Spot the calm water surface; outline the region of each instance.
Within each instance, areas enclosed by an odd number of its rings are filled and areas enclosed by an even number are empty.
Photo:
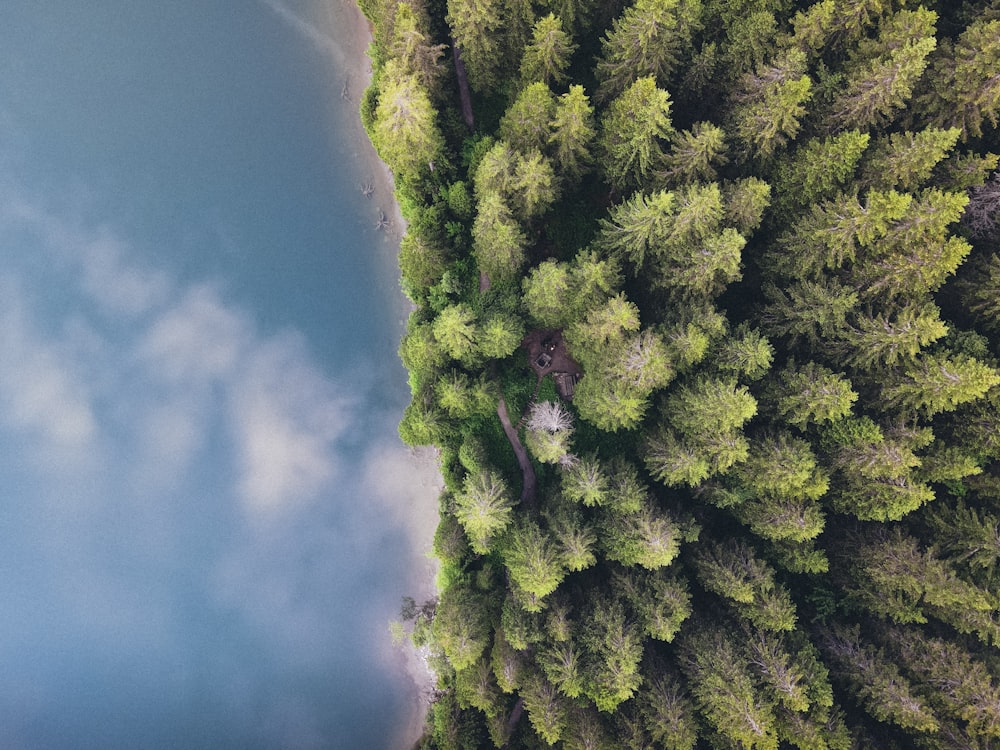
[[[415,462],[394,431],[409,394],[395,351],[405,310],[395,276],[395,235],[375,228],[380,209],[391,215],[390,197],[356,119],[366,65],[356,65],[368,42],[343,0],[5,0],[0,15],[0,610],[0,748],[387,748],[404,746],[419,692],[386,633],[402,594],[427,590],[430,572],[426,556],[437,479],[427,462]],[[369,181],[377,186],[370,198],[359,187]]]

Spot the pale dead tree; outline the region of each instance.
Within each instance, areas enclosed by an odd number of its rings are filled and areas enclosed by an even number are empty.
[[[551,433],[561,432],[572,428],[573,418],[561,403],[550,401],[542,401],[534,404],[531,409],[526,426],[528,430],[538,432],[543,431]]]
[[[974,236],[981,238],[992,236],[1000,232],[1000,171],[994,173],[984,185],[972,189],[969,193],[970,200],[962,217],[962,221]]]

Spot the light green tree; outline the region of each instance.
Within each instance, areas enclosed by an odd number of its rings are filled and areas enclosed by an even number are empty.
[[[605,557],[627,566],[637,565],[650,570],[666,567],[679,555],[680,541],[678,528],[671,517],[647,502],[639,512],[622,514],[613,512],[606,514],[600,526],[599,535]]]
[[[427,30],[429,23],[426,14],[419,12],[410,2],[398,2],[396,8],[392,28],[393,37],[389,51],[390,57],[398,61],[406,72],[417,75],[421,84],[430,94],[435,95],[439,92],[444,71],[440,61],[446,48],[445,44],[431,44]]]
[[[953,355],[924,353],[903,368],[883,386],[882,395],[890,405],[900,409],[930,415],[955,409],[958,405],[981,398],[991,388],[1000,383],[1000,373],[994,368],[966,355],[960,354]]]
[[[525,85],[540,82],[547,84],[564,84],[567,79],[566,71],[576,47],[571,37],[564,29],[562,21],[553,12],[536,20],[532,33],[532,39],[525,48],[520,67],[521,82]]]
[[[803,428],[810,424],[819,424],[839,419],[848,415],[858,397],[848,379],[819,364],[808,362],[800,367],[791,362],[780,374],[777,395],[776,411],[787,424]]]
[[[895,47],[886,56],[877,58],[860,67],[848,77],[845,90],[834,100],[828,122],[830,129],[852,128],[865,129],[884,125],[892,120],[895,115],[909,100],[917,83],[928,64],[928,57],[936,45],[936,39],[932,36],[914,39],[909,43]]]
[[[755,678],[746,659],[741,656],[724,630],[706,624],[684,638],[681,644],[681,667],[688,680],[688,684],[702,715],[715,730],[735,746],[752,750],[777,750],[779,745],[773,702],[757,686]]]
[[[836,342],[830,346],[840,361],[850,366],[865,369],[883,366],[892,366],[903,360],[912,360],[923,349],[946,335],[949,327],[940,319],[940,309],[930,301],[920,304],[909,304],[895,309],[892,314],[858,313],[852,321],[838,332]]]
[[[720,127],[708,122],[699,122],[694,124],[690,131],[684,130],[678,132],[673,139],[673,146],[664,158],[664,164],[657,176],[670,185],[678,185],[696,181],[714,181],[717,177],[716,168],[723,166],[728,162],[725,132]]]
[[[482,322],[480,328],[481,334],[479,344],[479,351],[485,357],[491,359],[503,359],[515,353],[520,346],[525,334],[524,322],[517,316],[502,313],[494,315]]]
[[[499,137],[515,149],[523,153],[546,148],[552,134],[551,124],[555,114],[555,99],[547,84],[542,82],[536,82],[528,85],[520,92],[501,120],[499,130]]]
[[[517,278],[526,260],[526,249],[527,239],[511,210],[500,195],[491,192],[484,195],[479,201],[477,215],[472,229],[473,241],[473,250],[480,272],[485,274],[492,280],[498,282],[509,281]]]
[[[574,84],[570,86],[568,91],[558,98],[552,121],[549,142],[553,157],[560,173],[569,181],[575,181],[590,170],[593,162],[593,150],[597,132],[592,108],[582,86]]]
[[[781,211],[798,211],[820,200],[834,198],[838,192],[848,186],[869,144],[870,135],[857,130],[848,130],[837,135],[807,140],[788,157],[781,160],[777,167],[776,190],[782,201],[780,207]]]
[[[930,111],[933,124],[943,127],[955,127],[961,130],[963,140],[981,135],[984,121],[996,127],[1000,113],[1000,83],[996,78],[995,72],[1000,63],[1000,20],[990,20],[984,16],[971,24],[962,32],[954,46],[946,43],[931,75],[932,89],[921,101],[923,111]]]
[[[505,62],[504,4],[503,0],[448,0],[446,20],[452,32],[454,41],[468,74],[469,85],[477,92],[486,92],[499,83]]]
[[[436,608],[432,627],[435,644],[442,648],[452,666],[459,671],[473,667],[489,645],[491,608],[484,598],[465,583],[455,583],[442,592]]]
[[[602,119],[599,143],[603,173],[613,186],[620,189],[640,182],[662,167],[664,160],[664,143],[674,134],[670,116],[671,100],[667,91],[658,87],[654,77],[648,76],[636,80],[611,102]]]
[[[738,86],[727,129],[741,146],[744,156],[767,159],[797,136],[801,120],[806,112],[806,104],[812,96],[812,80],[806,73],[806,57],[798,50],[792,49],[784,52],[770,63],[743,77]]]
[[[725,338],[719,343],[714,359],[716,366],[725,371],[734,372],[753,380],[763,377],[770,369],[774,354],[774,349],[770,342],[756,329],[752,328],[744,322],[729,336]]]
[[[491,470],[485,470],[477,474],[467,476],[461,492],[457,493],[454,498],[455,506],[454,514],[465,530],[474,551],[483,555],[490,550],[497,535],[507,528],[512,519],[513,501],[506,483],[500,475]]]
[[[539,217],[545,214],[558,197],[558,182],[551,162],[538,151],[532,151],[519,157],[514,171],[513,190],[511,197],[512,206],[521,220],[526,221]]]
[[[939,725],[932,709],[915,691],[913,684],[901,674],[897,666],[880,651],[862,642],[858,627],[835,626],[826,631],[822,639],[822,649],[835,667],[834,673],[850,682],[868,712],[878,720],[920,732],[935,732]]]
[[[641,633],[636,626],[626,615],[624,607],[618,599],[601,596],[599,601],[594,602],[590,610],[592,614],[583,624],[581,630],[581,643],[586,651],[583,665],[584,695],[594,702],[600,711],[612,711],[623,702],[632,697],[641,683],[639,668],[643,650]]]
[[[503,557],[510,579],[519,592],[519,598],[530,611],[540,611],[544,605],[543,600],[558,587],[566,574],[559,548],[538,525],[528,519],[516,524],[507,532],[503,541]]]
[[[877,142],[870,157],[866,161],[861,175],[864,183],[878,189],[895,189],[913,191],[924,186],[931,176],[933,168],[942,161],[955,146],[961,133],[958,128],[941,129],[930,127],[917,132],[892,133]]]
[[[378,103],[375,112],[373,137],[380,155],[387,164],[401,179],[412,178],[433,168],[433,163],[440,155],[444,145],[444,140],[437,126],[435,112],[427,92],[417,75],[404,73],[394,60],[386,64],[380,80]]]
[[[431,324],[434,338],[438,344],[448,356],[455,360],[470,361],[475,359],[478,353],[478,347],[477,342],[479,334],[474,314],[468,306],[462,303],[458,303],[444,308]]]

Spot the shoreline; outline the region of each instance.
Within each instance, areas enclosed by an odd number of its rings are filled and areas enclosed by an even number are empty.
[[[377,252],[385,278],[391,279],[391,292],[394,296],[393,311],[397,321],[399,337],[404,333],[408,315],[415,308],[402,292],[399,281],[399,245],[407,226],[396,198],[392,173],[376,152],[360,120],[360,98],[371,81],[373,71],[366,51],[374,33],[371,25],[354,0],[324,0],[329,35],[344,47],[342,89],[331,94],[348,100],[353,110],[351,138],[356,145],[357,168],[361,174],[370,175],[373,206],[389,223],[377,233],[382,240],[370,248]],[[409,715],[394,734],[392,747],[411,749],[424,733],[430,704],[430,696],[436,681],[423,656],[413,645],[399,646],[390,644],[383,656],[384,663],[391,663],[402,679],[408,680],[411,698]],[[418,543],[414,543],[414,551],[425,555],[429,561],[427,579],[418,581],[411,594],[418,599],[436,595],[436,563],[431,550],[433,531],[438,523],[436,499],[442,489],[436,451],[427,450],[417,451],[407,448],[408,459],[414,463],[414,469],[422,475],[432,469],[434,479],[430,487],[435,501],[427,507],[433,518],[419,524],[408,518],[404,519],[407,531],[415,537],[431,529],[425,549]],[[388,621],[385,625],[385,639],[389,644]]]

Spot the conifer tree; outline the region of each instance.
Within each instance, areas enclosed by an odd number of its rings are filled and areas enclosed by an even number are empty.
[[[774,336],[788,336],[793,347],[803,340],[813,344],[833,335],[844,327],[848,316],[858,303],[859,294],[832,277],[821,274],[816,280],[800,279],[783,288],[773,284],[766,284],[762,289],[770,304],[765,307],[761,317],[767,331]]]
[[[731,125],[727,128],[742,146],[744,154],[753,158],[767,159],[797,135],[801,120],[806,112],[805,105],[812,96],[812,80],[806,73],[806,57],[800,51],[792,49],[743,77],[738,85],[731,114]]]
[[[534,150],[539,151],[546,148],[551,137],[551,124],[555,111],[555,99],[547,84],[539,81],[528,85],[521,91],[500,121],[499,136],[513,148],[526,154]]]
[[[637,79],[611,102],[602,120],[599,142],[603,172],[612,186],[620,189],[644,179],[663,166],[664,159],[664,142],[672,136],[674,131],[670,117],[671,100],[667,91],[658,87],[654,77],[649,76]]]
[[[556,589],[566,573],[558,547],[534,522],[527,520],[515,524],[507,533],[503,542],[504,563],[522,603],[530,611],[540,611],[544,604],[542,600]]]
[[[440,156],[444,141],[436,123],[435,113],[428,94],[418,76],[413,73],[406,73],[394,60],[386,65],[380,84],[378,104],[375,111],[374,126],[374,139],[380,155],[394,172],[401,177],[412,177],[433,168],[433,162]]]
[[[566,72],[571,58],[576,48],[569,34],[564,30],[562,22],[556,15],[551,13],[536,20],[532,32],[532,39],[525,48],[520,67],[521,80],[524,85],[540,82],[548,85],[564,83],[567,79]]]
[[[479,333],[474,314],[468,306],[462,303],[458,303],[447,307],[441,311],[432,324],[433,336],[442,349],[451,359],[466,361],[473,361],[477,357]]]
[[[994,330],[1000,328],[1000,256],[993,254],[988,256],[979,256],[970,263],[966,277],[960,284],[963,300],[970,311],[976,315],[978,321],[985,329]]]
[[[667,567],[679,554],[679,530],[671,517],[647,502],[639,511],[625,514],[612,512],[605,515],[599,529],[599,536],[605,557],[627,566],[637,565],[650,570]]]
[[[831,199],[850,182],[869,144],[870,135],[857,130],[848,130],[835,136],[807,140],[778,165],[776,185],[782,198],[781,210],[800,210],[818,201]]]
[[[433,629],[436,644],[442,648],[454,670],[459,671],[472,667],[488,647],[490,635],[490,605],[472,587],[464,583],[455,583],[442,593],[435,610]]]
[[[549,142],[555,162],[561,174],[570,182],[575,181],[588,172],[593,162],[593,149],[596,133],[593,110],[582,86],[572,84],[567,92],[558,98],[551,125],[551,134]]]
[[[928,57],[937,45],[934,35],[914,38],[896,46],[892,46],[886,55],[875,58],[851,72],[847,79],[846,87],[831,105],[832,112],[828,120],[830,129],[851,128],[865,129],[886,124],[892,120],[899,109],[905,105],[928,64]]]
[[[492,280],[501,281],[512,280],[517,277],[526,259],[525,250],[527,240],[523,231],[501,196],[495,193],[486,193],[479,202],[477,214],[473,229],[474,251],[479,269]]]
[[[499,82],[504,60],[504,5],[502,0],[447,0],[447,21],[451,29],[455,44],[460,50],[461,58],[467,71],[470,85],[476,92],[486,92]]]
[[[455,515],[465,530],[474,551],[483,554],[489,551],[497,535],[509,525],[512,519],[513,502],[505,480],[493,470],[485,470],[477,474],[467,476],[462,489],[455,497]]]
[[[773,710],[775,705],[758,689],[747,662],[740,657],[724,630],[706,625],[687,637],[682,644],[682,669],[688,678],[692,692],[702,714],[717,732],[736,746],[754,750],[777,750],[776,721]]]
[[[641,635],[634,623],[630,621],[621,602],[614,598],[597,603],[591,610],[592,614],[581,627],[581,642],[584,648],[583,674],[584,694],[602,711],[610,711],[633,696],[642,681],[639,667],[643,652]]]
[[[697,728],[694,708],[684,690],[677,675],[671,673],[661,665],[654,662],[644,669],[645,675],[642,686],[636,698],[644,725],[652,741],[675,750],[692,750],[697,740]]]
[[[864,183],[878,189],[894,189],[913,191],[924,186],[931,176],[933,170],[955,146],[960,135],[959,128],[940,129],[936,128],[927,128],[917,132],[891,133],[888,137],[876,143],[870,159],[866,160],[863,176]]]
[[[880,651],[862,642],[858,634],[858,627],[834,627],[825,633],[822,640],[822,647],[835,666],[834,674],[849,682],[860,698],[868,712],[878,720],[923,733],[929,733],[938,730],[939,723],[931,707],[915,693],[912,683],[903,676],[895,664]]]
[[[727,149],[724,130],[709,122],[697,122],[691,129],[678,132],[673,139],[673,146],[664,159],[664,166],[659,175],[667,184],[675,185],[698,181],[714,181],[717,177],[716,167],[724,166],[728,161],[726,154]]]
[[[869,610],[899,623],[926,623],[929,616],[946,622],[961,633],[973,632],[985,643],[995,639],[998,631],[996,624],[982,623],[970,614],[979,613],[992,617],[996,609],[995,598],[959,577],[951,566],[937,556],[935,550],[922,550],[916,539],[897,530],[895,534],[877,533],[870,539],[863,540],[854,550],[852,594]]]
[[[960,404],[980,398],[991,388],[1000,383],[1000,372],[989,366],[966,355],[923,354],[886,383],[881,392],[888,403],[896,407],[929,415],[952,410]]]
[[[425,14],[421,13],[412,5],[406,2],[399,2],[396,6],[395,16],[393,20],[393,37],[389,51],[391,57],[399,61],[407,72],[418,76],[419,82],[433,98],[439,92],[444,69],[440,61],[446,48],[445,44],[431,44],[426,31],[429,22]]]
[[[774,570],[766,563],[759,559],[748,545],[738,542],[731,542],[724,544],[714,544],[700,550],[693,559],[698,580],[706,589],[727,600],[740,617],[744,618],[758,628],[770,631],[789,631],[794,629],[796,620],[796,609],[787,590],[774,580]]]
[[[618,96],[639,78],[650,76],[665,86],[678,63],[678,56],[690,45],[692,36],[699,26],[701,0],[639,0],[625,11],[602,40],[602,54],[596,69],[596,76],[600,84],[597,94],[599,101],[606,102]]]
[[[837,354],[839,360],[850,366],[865,369],[881,366],[892,366],[901,361],[912,361],[922,349],[945,336],[949,330],[940,317],[940,310],[932,302],[912,303],[896,309],[892,317],[886,314],[858,314],[853,321],[838,331],[836,343],[831,347]]]
[[[933,90],[923,101],[924,107],[929,110],[934,124],[943,127],[955,127],[961,130],[963,139],[981,136],[985,120],[995,127],[1000,113],[1000,85],[994,73],[1000,64],[1000,20],[987,20],[983,17],[969,25],[962,33],[954,46],[946,45],[942,50],[931,78]]]

